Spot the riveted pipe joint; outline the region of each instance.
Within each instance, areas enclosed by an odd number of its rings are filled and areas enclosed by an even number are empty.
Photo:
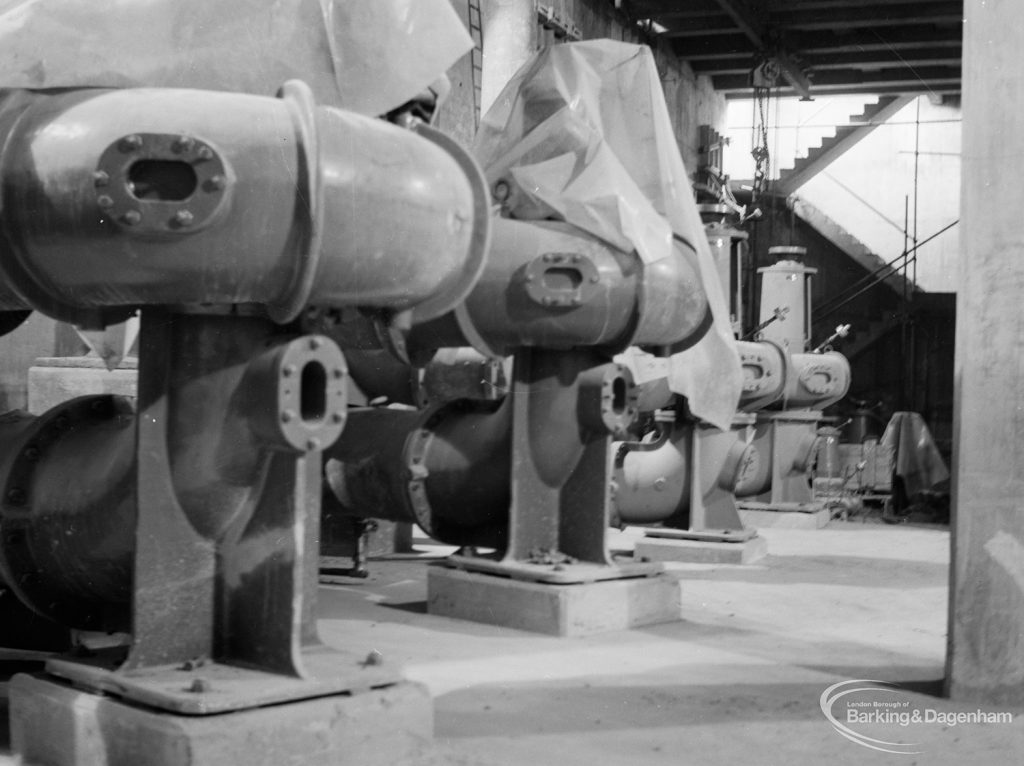
[[[456,399],[420,411],[368,408],[351,410],[348,426],[340,439],[326,451],[325,479],[344,515],[379,518],[416,523],[434,539],[457,545],[480,545],[492,547],[502,545],[507,534],[511,456],[511,396],[499,401]]]
[[[752,493],[752,480],[756,473],[760,459],[760,455],[754,444],[736,440],[728,447],[717,482],[719,488],[738,497],[743,497]]]

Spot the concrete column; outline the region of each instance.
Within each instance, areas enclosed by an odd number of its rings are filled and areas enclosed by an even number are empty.
[[[954,519],[946,689],[952,698],[994,705],[1024,703],[1024,300],[1024,221],[1021,216],[1021,171],[1024,167],[1024,70],[1020,63],[1024,34],[1019,0],[965,2],[962,209],[962,258],[957,307],[956,392],[954,419]]]
[[[522,65],[532,56],[536,49],[537,19],[535,0],[484,0],[481,7],[483,28],[483,68],[481,86],[481,114],[485,114],[505,85]]]

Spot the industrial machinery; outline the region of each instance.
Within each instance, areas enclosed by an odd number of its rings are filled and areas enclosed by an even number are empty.
[[[754,441],[763,457],[763,470],[750,497],[743,501],[742,507],[753,510],[812,512],[823,510],[824,505],[813,497],[809,474],[815,455],[823,409],[844,397],[850,387],[850,369],[848,361],[839,353],[818,349],[808,353],[811,322],[810,282],[816,270],[806,266],[799,260],[806,252],[805,248],[793,246],[769,247],[769,253],[781,259],[774,265],[762,268],[760,339],[782,348],[787,367],[786,386],[779,403],[773,408],[758,413]]]
[[[708,304],[697,285],[691,250],[679,242],[673,258],[641,270],[635,255],[619,251],[569,225],[496,219],[490,257],[479,284],[456,312],[412,327],[408,345],[422,350],[474,344],[513,358],[509,395],[497,400],[463,398],[440,402],[423,411],[372,408],[351,410],[349,431],[364,436],[340,439],[328,451],[327,480],[338,499],[351,515],[378,516],[417,523],[435,539],[468,548],[452,562],[479,571],[506,572],[550,583],[623,577],[640,566],[611,561],[605,534],[613,513],[608,458],[612,437],[624,434],[639,413],[635,387],[628,369],[612,361],[613,352],[634,344],[665,346],[691,341],[703,326]],[[640,302],[640,295],[650,296],[651,304],[672,309],[655,324]],[[501,555],[473,555],[469,547],[496,548]]]
[[[728,205],[716,203],[701,203],[698,207],[704,226],[704,230],[717,270],[720,282],[727,298],[731,328],[735,336],[741,337],[744,324],[744,269],[748,256],[748,233],[739,227],[736,211]]]
[[[677,197],[686,177],[670,130],[661,88],[650,52],[641,47],[601,41],[548,48],[519,73],[484,121],[476,148],[502,216],[494,221],[493,244],[483,275],[466,300],[445,316],[413,324],[405,346],[408,359],[427,358],[437,349],[470,346],[490,358],[512,358],[507,396],[443,398],[420,411],[370,407],[351,411],[349,433],[327,450],[326,479],[345,513],[359,517],[377,516],[416,523],[435,539],[462,547],[447,563],[462,570],[551,584],[584,583],[657,574],[659,565],[611,557],[606,533],[614,515],[610,453],[613,438],[623,438],[641,411],[632,374],[613,357],[630,346],[643,346],[663,358],[685,353],[711,335],[717,287],[691,199]],[[732,368],[726,363],[720,392],[733,390]],[[729,342],[712,360],[725,363],[735,352]],[[333,332],[359,334],[340,321]],[[651,152],[635,153],[644,135]],[[581,92],[565,86],[572,82],[589,83]],[[628,91],[614,84],[619,79],[632,84]]]
[[[658,559],[753,562],[765,554],[764,540],[757,539],[756,530],[745,526],[739,516],[735,500],[737,493],[742,494],[758,471],[761,457],[752,443],[754,416],[748,413],[777,399],[784,383],[777,347],[739,342],[738,346],[743,375],[743,385],[738,408],[727,429],[719,428],[691,414],[684,398],[673,395],[666,384],[668,370],[664,361],[634,352],[629,356],[635,367],[643,370],[640,400],[644,411],[654,414],[641,438],[616,444],[614,482],[617,524],[644,525],[647,540],[637,543],[637,555]],[[747,235],[733,223],[732,210],[723,204],[699,204],[704,230],[720,282],[727,294],[732,334],[740,335],[743,324],[743,274]],[[663,540],[677,541],[663,546]]]
[[[4,202],[0,251],[0,309],[36,310],[83,327],[103,327],[141,308],[138,401],[112,396],[79,397],[37,417],[14,413],[0,421],[0,587],[34,612],[69,628],[129,634],[127,646],[48,661],[46,678],[17,676],[10,686],[13,745],[26,763],[82,764],[101,752],[108,764],[209,764],[228,746],[238,762],[278,764],[298,751],[308,763],[336,763],[339,755],[396,754],[413,738],[430,736],[430,699],[369,648],[327,649],[317,638],[315,620],[321,455],[347,427],[346,362],[337,342],[304,326],[311,312],[358,312],[383,336],[400,341],[405,326],[445,316],[466,297],[484,269],[490,226],[485,181],[473,160],[449,140],[424,125],[407,129],[335,108],[317,107],[307,86],[293,80],[275,98],[184,89],[69,90],[50,93],[9,91],[0,105],[0,178]],[[392,732],[380,708],[404,716],[401,732]],[[50,731],[88,731],[73,747]],[[0,644],[10,622],[0,617]]]
[[[640,396],[646,410],[656,411],[652,428],[640,439],[616,444],[615,473],[615,502],[619,523],[653,525],[645,531],[646,537],[705,544],[674,546],[639,542],[636,551],[651,558],[752,561],[763,554],[763,546],[755,545],[756,529],[744,524],[739,507],[780,510],[815,509],[808,475],[818,446],[817,427],[821,419],[821,409],[843,398],[850,385],[850,367],[843,355],[821,349],[805,354],[809,317],[807,281],[814,270],[788,259],[762,271],[761,340],[737,342],[743,371],[743,391],[730,430],[723,430],[690,415],[683,401],[669,394],[664,363],[650,358],[643,363],[647,369]],[[730,284],[733,312],[742,310],[742,245],[746,236],[717,215],[710,215],[704,226],[724,284]],[[803,248],[771,248],[773,255],[802,255]],[[743,543],[748,546],[715,546],[708,543]],[[724,212],[709,206],[707,213]]]

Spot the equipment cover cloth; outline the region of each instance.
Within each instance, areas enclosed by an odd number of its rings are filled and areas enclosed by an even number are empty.
[[[102,0],[0,0],[0,87],[38,89],[73,87],[181,87],[271,95],[288,79],[303,79],[313,90],[318,103],[372,115],[384,114],[422,91],[472,47],[472,41],[448,0]]]
[[[687,396],[692,413],[720,428],[728,430],[740,394],[742,370],[730,327],[724,296],[674,135],[653,55],[648,47],[607,40],[554,45],[542,50],[515,75],[483,118],[474,148],[491,185],[500,177],[510,177],[518,188],[510,200],[510,216],[521,219],[557,218],[569,222],[623,250],[636,252],[646,264],[673,256],[673,233],[684,238],[696,248],[699,272],[714,318],[713,327],[699,343],[669,359],[667,380],[672,391]]]
[[[895,412],[891,418],[879,443],[892,449],[894,457],[894,473],[902,478],[908,496],[924,491],[949,478],[948,469],[938,449],[922,416],[915,412]]]

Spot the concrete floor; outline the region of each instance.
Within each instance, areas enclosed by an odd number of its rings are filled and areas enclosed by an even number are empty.
[[[823,530],[764,529],[770,556],[757,565],[668,565],[683,580],[679,622],[567,640],[426,615],[424,567],[447,550],[419,546],[424,555],[372,562],[368,581],[347,580],[320,588],[321,636],[334,646],[380,651],[388,662],[403,663],[409,678],[426,684],[435,699],[435,744],[414,763],[440,766],[690,764],[779,764],[858,763],[995,765],[1024,762],[1024,711],[1014,711],[1014,723],[886,725],[868,732],[882,740],[920,743],[917,755],[880,753],[841,737],[825,719],[818,701],[827,686],[850,679],[873,679],[899,684],[911,708],[976,712],[978,705],[952,703],[938,696],[944,674],[949,536],[946,530],[835,522]],[[629,530],[612,538],[615,549],[628,549],[640,532]]]

